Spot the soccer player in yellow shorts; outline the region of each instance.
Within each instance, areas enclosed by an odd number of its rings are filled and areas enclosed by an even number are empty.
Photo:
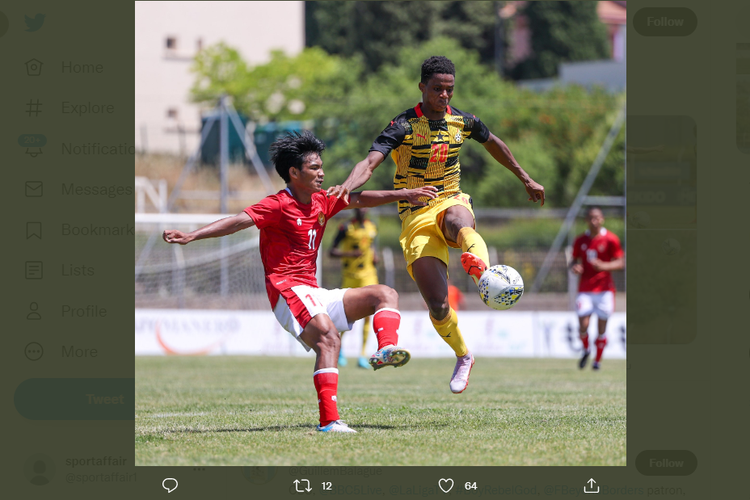
[[[490,263],[486,244],[476,230],[471,197],[460,190],[460,172],[459,152],[465,140],[473,139],[481,143],[493,158],[517,176],[524,186],[530,201],[545,203],[544,187],[533,180],[520,166],[505,143],[498,138],[474,115],[448,105],[454,93],[455,71],[453,63],[443,56],[433,56],[422,63],[420,87],[423,102],[395,117],[374,142],[367,157],[358,163],[343,184],[329,189],[327,194],[343,197],[364,184],[389,153],[397,165],[393,188],[400,189],[434,185],[439,195],[428,202],[426,207],[399,201],[399,215],[402,220],[401,244],[410,274],[416,282],[429,310],[431,322],[440,336],[455,352],[457,359],[450,385],[452,393],[461,393],[466,389],[474,359],[460,332],[456,313],[449,305],[447,276],[448,246],[463,249],[462,266],[476,284]]]
[[[377,267],[377,254],[374,247],[377,231],[375,224],[366,217],[367,208],[355,208],[353,217],[349,222],[340,225],[329,254],[332,258],[342,258],[342,288],[356,288],[378,284]],[[363,332],[361,353],[358,359],[358,367],[366,369],[371,367],[366,352],[366,345],[370,330],[370,316],[364,318]],[[347,362],[343,352],[339,353],[338,366],[346,366]]]

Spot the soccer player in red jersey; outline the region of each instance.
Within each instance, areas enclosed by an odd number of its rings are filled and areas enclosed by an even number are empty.
[[[397,292],[386,285],[374,285],[358,288],[329,290],[318,287],[316,276],[316,257],[328,220],[342,209],[376,206],[405,199],[414,204],[426,204],[426,200],[434,198],[436,190],[430,187],[392,191],[365,191],[351,194],[349,201],[328,195],[321,189],[324,177],[321,155],[326,146],[308,130],[300,134],[288,134],[271,144],[271,159],[277,171],[287,184],[285,189],[264,199],[235,216],[222,219],[190,233],[173,230],[164,231],[163,237],[166,242],[184,244],[200,239],[224,236],[254,226],[260,228],[260,252],[265,272],[265,282],[270,305],[279,323],[308,350],[312,349],[316,355],[313,379],[318,396],[320,415],[319,432],[356,432],[339,419],[337,408],[338,360],[341,342],[339,331],[349,331],[356,320],[372,315],[378,342],[378,350],[369,361],[375,370],[387,366],[401,367],[410,360],[409,350],[397,346],[400,317]]]
[[[579,292],[576,301],[576,307],[579,320],[579,332],[583,345],[583,354],[578,366],[584,368],[590,354],[588,332],[590,317],[595,313],[598,319],[598,336],[595,342],[596,348],[596,356],[591,368],[598,371],[603,351],[607,343],[606,332],[607,321],[614,309],[614,298],[615,286],[610,272],[624,269],[624,254],[618,237],[603,227],[604,219],[602,211],[599,207],[590,207],[587,212],[587,221],[589,229],[574,241],[572,260],[570,266],[573,272],[580,275]]]

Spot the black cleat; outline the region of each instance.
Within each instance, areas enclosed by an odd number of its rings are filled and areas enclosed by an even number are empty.
[[[594,361],[592,364],[592,369],[594,370],[598,370],[600,369],[600,365],[599,362]]]
[[[584,351],[584,353],[582,357],[579,362],[579,368],[582,369],[586,366],[587,361],[590,355],[590,351]]]

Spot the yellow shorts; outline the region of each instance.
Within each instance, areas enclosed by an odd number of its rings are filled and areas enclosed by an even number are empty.
[[[344,276],[342,279],[342,283],[341,288],[357,288],[372,285],[378,284],[378,278],[376,273],[371,275],[366,276],[359,278],[355,278]]]
[[[441,229],[445,210],[456,205],[464,206],[474,215],[469,195],[465,193],[461,193],[449,198],[434,206],[411,215],[402,221],[402,231],[400,237],[400,242],[407,265],[407,269],[413,280],[412,265],[419,257],[434,257],[449,265],[449,254],[448,247],[459,248],[456,242],[451,241],[446,238]]]

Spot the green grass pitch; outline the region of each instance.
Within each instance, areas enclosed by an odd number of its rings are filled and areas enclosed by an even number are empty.
[[[458,396],[451,393],[448,386],[454,363],[451,359],[414,359],[401,369],[385,368],[376,372],[355,367],[356,360],[340,370],[338,400],[340,416],[359,434],[318,433],[314,429],[319,413],[312,378],[314,358],[212,357],[136,357],[135,453],[137,465],[340,465],[368,466],[421,465],[509,465],[624,466],[626,462],[626,373],[624,360],[603,360],[601,371],[577,369],[577,360],[477,358],[468,389]]]

